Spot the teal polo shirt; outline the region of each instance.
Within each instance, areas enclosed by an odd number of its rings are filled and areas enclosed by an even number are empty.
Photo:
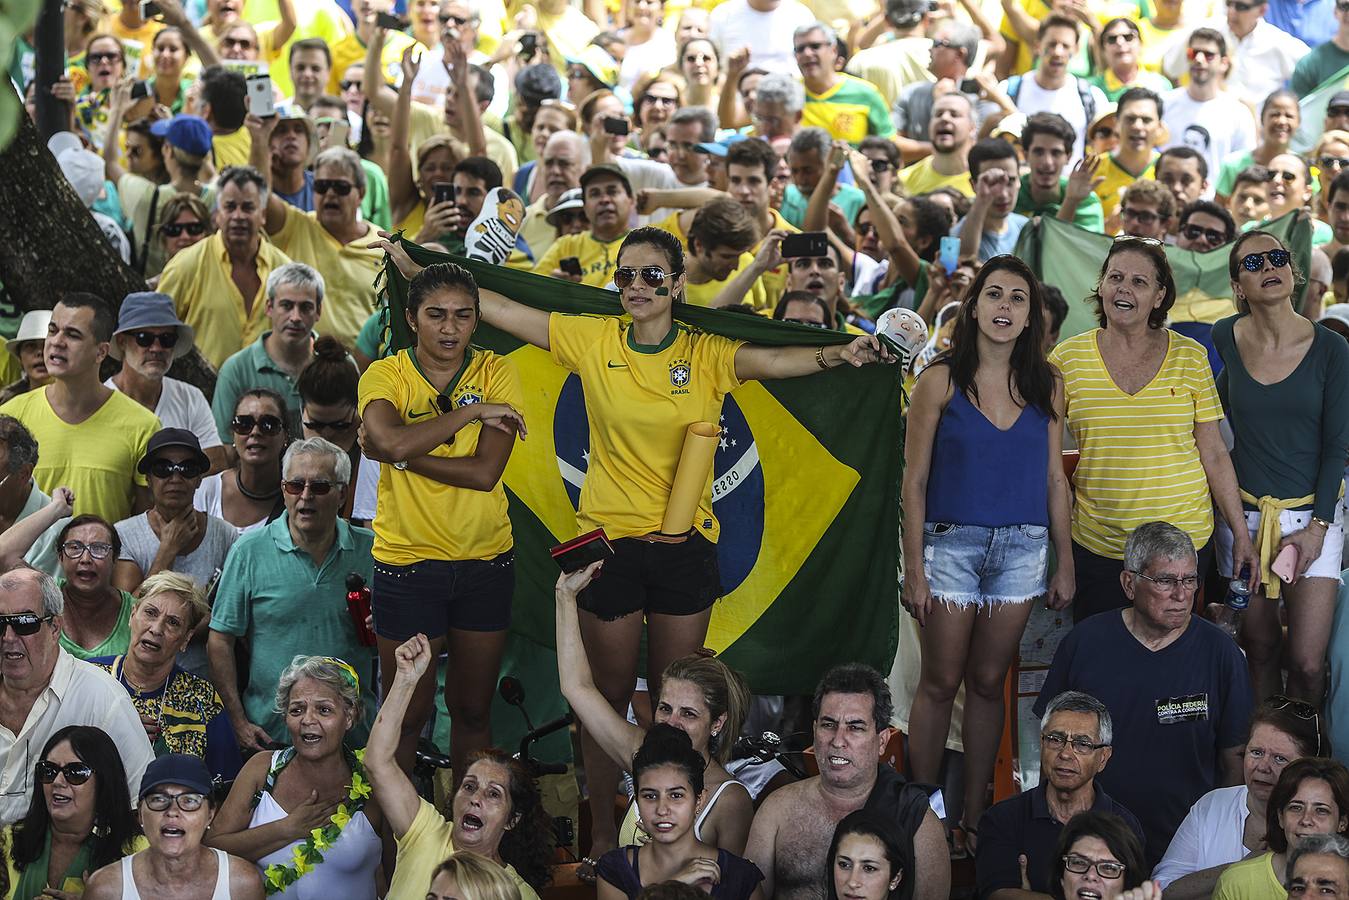
[[[301,438],[301,400],[292,377],[278,366],[265,351],[264,340],[273,332],[267,331],[253,343],[230,356],[220,368],[212,401],[212,412],[221,440],[228,446],[232,446],[234,438],[230,426],[239,397],[252,388],[265,388],[275,391],[285,399],[288,409],[287,425],[292,441]]]
[[[1056,217],[1061,207],[1068,179],[1064,177],[1060,178],[1058,199],[1048,203],[1037,204],[1032,198],[1029,175],[1022,176],[1014,212],[1029,217],[1037,216]],[[1095,193],[1089,193],[1086,199],[1080,202],[1074,215],[1073,223],[1085,229],[1103,234],[1104,226],[1103,206]]]
[[[248,641],[250,652],[248,683],[241,700],[249,719],[267,731],[274,740],[289,744],[290,738],[281,715],[275,711],[275,690],[282,672],[298,654],[335,656],[350,663],[360,677],[366,716],[352,730],[349,740],[354,747],[364,746],[376,711],[373,671],[376,648],[361,646],[346,606],[346,578],[352,572],[360,574],[368,585],[373,582],[373,531],[336,520],[337,537],[322,565],[317,567],[308,553],[296,547],[288,528],[288,512],[260,529],[242,535],[227,557],[212,612],[210,628]]]
[[[784,193],[784,198],[779,211],[785,220],[797,228],[802,228],[808,207],[809,197],[801,192],[794,184],[789,184]],[[839,207],[850,224],[855,223],[858,216],[866,204],[865,195],[860,189],[848,184],[840,184],[838,190],[833,196],[831,202]]]

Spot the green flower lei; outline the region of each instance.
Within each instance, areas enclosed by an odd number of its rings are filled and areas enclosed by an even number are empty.
[[[283,891],[324,861],[323,853],[335,844],[343,830],[353,817],[362,810],[371,794],[372,789],[366,777],[363,762],[364,750],[358,750],[348,756],[352,772],[352,779],[347,802],[340,804],[327,825],[313,829],[306,840],[294,848],[291,865],[270,864],[264,871],[266,894],[272,895]]]

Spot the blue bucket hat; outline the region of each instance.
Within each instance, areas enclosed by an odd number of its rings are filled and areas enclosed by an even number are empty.
[[[121,360],[124,355],[116,339],[117,335],[147,328],[172,327],[177,328],[179,338],[173,350],[173,358],[178,359],[190,351],[194,344],[194,330],[179,319],[175,312],[172,298],[161,292],[135,292],[127,295],[121,304],[117,326],[109,350],[111,357]]]

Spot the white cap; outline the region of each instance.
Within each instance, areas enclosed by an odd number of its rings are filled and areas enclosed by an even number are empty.
[[[77,135],[68,131],[57,131],[49,139],[47,146],[53,157],[57,158],[67,150],[83,148],[83,143]]]
[[[64,149],[57,158],[58,165],[86,207],[91,207],[104,193],[105,163],[102,157],[90,151],[81,149]]]

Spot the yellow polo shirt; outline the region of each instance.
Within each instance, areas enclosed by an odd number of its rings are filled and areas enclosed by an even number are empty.
[[[1118,212],[1125,189],[1137,180],[1155,178],[1155,163],[1159,154],[1154,152],[1149,163],[1142,173],[1136,175],[1123,168],[1118,162],[1114,154],[1108,154],[1102,158],[1096,176],[1106,179],[1094,190],[1101,202],[1103,215],[1107,221]]]
[[[943,187],[953,187],[969,198],[975,196],[968,171],[952,175],[942,175],[934,169],[932,163],[933,157],[929,156],[902,169],[899,176],[909,196],[915,196],[927,193]]]
[[[251,137],[246,129],[242,127],[228,134],[215,134],[212,139],[213,159],[217,174],[230,166],[248,165],[251,151]]]
[[[376,307],[374,282],[383,264],[383,251],[369,245],[380,240],[377,227],[370,222],[361,222],[366,232],[350,243],[342,244],[324,229],[312,211],[307,213],[285,204],[286,219],[281,229],[271,237],[279,249],[292,258],[310,265],[323,274],[326,288],[322,312],[315,329],[321,335],[331,335],[343,341],[348,347],[353,346],[362,326]]]
[[[409,129],[411,155],[415,164],[417,148],[432,136],[451,133],[444,119],[444,110],[439,107],[413,101],[411,105]],[[486,156],[501,169],[504,185],[510,186],[518,166],[518,155],[510,141],[492,128],[485,125],[483,129],[486,145]],[[470,156],[468,145],[454,137],[453,144],[459,159]]]
[[[606,242],[595,239],[591,230],[580,234],[563,236],[557,239],[533,268],[534,273],[550,276],[558,268],[561,258],[578,257],[582,272],[582,283],[596,287],[603,287],[610,283],[614,270],[617,266],[618,252],[627,233],[622,234],[610,241]]]
[[[414,898],[424,896],[438,866],[456,850],[453,841],[453,823],[445,819],[434,805],[422,798],[415,817],[406,834],[397,840],[396,865],[387,896],[391,898]],[[519,890],[520,900],[539,900],[537,893],[521,877],[512,865],[504,865],[503,870]]]
[[[265,285],[272,270],[292,260],[264,238],[260,243],[256,259],[260,288],[248,306],[231,276],[231,266],[221,233],[217,233],[180,252],[165,265],[157,290],[172,296],[178,316],[195,330],[195,346],[217,370],[230,356],[257,339],[270,325],[265,308]]]

